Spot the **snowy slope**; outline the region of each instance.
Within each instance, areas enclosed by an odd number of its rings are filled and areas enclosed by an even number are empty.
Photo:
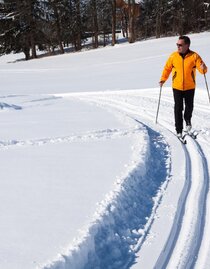
[[[210,210],[209,191],[210,131],[209,123],[210,107],[203,77],[198,74],[193,123],[194,128],[199,131],[198,140],[187,139],[187,145],[182,145],[174,135],[173,102],[169,81],[163,89],[158,124],[154,123],[159,93],[157,83],[163,66],[170,52],[175,49],[176,37],[141,42],[131,45],[123,44],[115,47],[24,62],[21,55],[9,55],[0,58],[1,79],[0,112],[0,126],[1,130],[0,149],[2,168],[0,172],[1,187],[0,194],[0,268],[9,269],[20,269],[40,268],[44,269],[131,268],[137,269],[164,268],[210,268],[209,217]],[[208,52],[210,43],[210,33],[191,35],[193,49],[197,51],[209,66]]]

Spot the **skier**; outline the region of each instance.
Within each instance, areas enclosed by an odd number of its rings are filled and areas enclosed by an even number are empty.
[[[184,106],[183,103],[185,104],[184,119],[186,123],[186,127],[185,131],[189,133],[192,127],[191,120],[193,110],[195,87],[196,68],[201,74],[205,74],[207,71],[207,67],[199,55],[195,52],[189,49],[191,42],[189,36],[179,36],[177,43],[177,51],[172,53],[168,59],[163,70],[161,78],[159,83],[161,88],[165,82],[168,78],[172,71],[172,84],[174,100],[175,104],[174,106],[175,126],[178,138],[182,138],[183,124],[183,110]]]

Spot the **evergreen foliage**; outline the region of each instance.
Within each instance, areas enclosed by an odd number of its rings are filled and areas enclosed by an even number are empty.
[[[158,37],[177,34],[178,35],[206,30],[210,29],[210,0],[145,0],[137,1],[131,0],[118,2],[124,3],[123,9],[119,12],[116,5],[117,0],[5,0],[0,2],[0,54],[23,51],[26,59],[37,58],[36,54],[37,48],[47,50],[49,54],[55,53],[55,49],[59,50],[61,54],[65,52],[64,48],[71,45],[77,51],[87,44],[87,37],[93,47],[96,48],[101,45],[105,46],[112,39],[112,46],[116,41],[115,31],[124,23],[119,21],[125,19],[123,28],[127,24],[127,37],[129,42],[132,43],[137,39],[147,38],[152,36]],[[133,6],[140,1],[140,16],[134,17],[135,11]]]

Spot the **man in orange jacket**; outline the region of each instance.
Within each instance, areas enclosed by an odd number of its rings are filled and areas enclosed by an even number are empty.
[[[161,78],[159,83],[161,87],[168,78],[172,71],[172,82],[173,92],[175,104],[174,108],[175,122],[175,126],[178,137],[182,137],[183,123],[183,110],[184,106],[183,103],[185,104],[184,117],[186,124],[186,131],[188,132],[192,129],[191,120],[193,110],[195,87],[196,69],[202,74],[207,73],[207,68],[205,64],[197,53],[190,50],[190,38],[187,36],[180,36],[177,42],[177,46],[178,50],[170,55],[163,70]]]

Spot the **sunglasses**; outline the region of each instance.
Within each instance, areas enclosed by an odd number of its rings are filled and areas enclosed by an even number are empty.
[[[178,46],[176,47],[181,47],[185,44],[178,44],[179,43],[175,44]]]

